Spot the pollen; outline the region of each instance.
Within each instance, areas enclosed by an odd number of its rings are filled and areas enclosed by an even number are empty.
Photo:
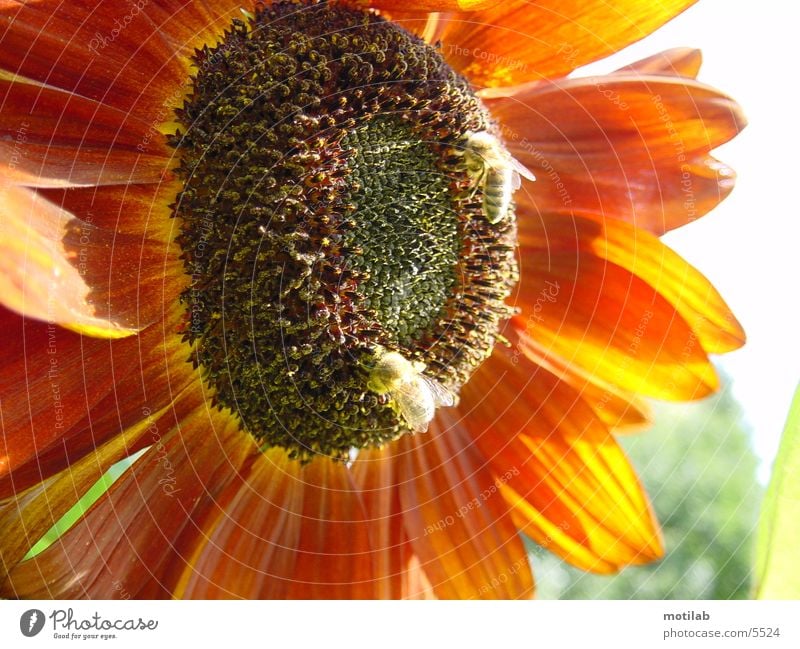
[[[181,162],[177,172],[185,183],[172,209],[180,224],[179,242],[190,283],[181,298],[186,311],[185,338],[219,408],[229,410],[262,447],[281,446],[301,460],[320,454],[346,460],[353,448],[379,446],[415,429],[388,395],[371,389],[369,368],[379,353],[395,353],[426,372],[419,380],[434,383],[453,396],[491,352],[501,322],[512,313],[504,303],[516,281],[514,215],[492,224],[484,216],[482,194],[457,151],[469,133],[497,130],[468,83],[446,64],[436,49],[371,12],[323,2],[274,2],[243,21],[235,20],[218,45],[197,50],[189,97],[175,115],[181,126],[170,139]]]

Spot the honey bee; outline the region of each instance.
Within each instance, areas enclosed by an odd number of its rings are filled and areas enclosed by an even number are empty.
[[[370,369],[367,388],[380,395],[385,394],[389,396],[395,409],[414,432],[426,432],[438,406],[454,406],[455,400],[453,394],[437,381],[424,375],[426,364],[416,361],[409,361],[399,353],[377,348],[374,365]]]
[[[475,180],[475,191],[481,187],[483,191],[483,209],[489,223],[496,224],[504,218],[510,206],[513,192],[521,187],[520,175],[532,181],[536,178],[528,169],[508,153],[496,137],[485,131],[467,133],[463,149],[467,173]]]

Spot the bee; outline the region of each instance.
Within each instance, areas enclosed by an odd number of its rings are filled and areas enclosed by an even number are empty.
[[[466,172],[475,180],[475,192],[480,187],[483,191],[483,208],[485,216],[492,225],[502,220],[507,213],[510,206],[513,192],[521,187],[520,175],[532,181],[536,178],[528,169],[508,153],[496,137],[485,131],[467,133],[462,154],[465,159]]]
[[[426,432],[438,406],[454,406],[455,402],[454,395],[439,382],[424,375],[426,364],[416,361],[409,361],[399,353],[377,348],[375,355],[375,364],[370,368],[367,388],[380,395],[385,394],[389,396],[395,409],[414,432]]]

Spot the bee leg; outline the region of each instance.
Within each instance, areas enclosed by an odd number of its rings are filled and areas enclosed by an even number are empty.
[[[472,189],[467,198],[468,200],[472,200],[475,196],[480,188],[484,187],[488,170],[485,168],[483,168],[480,173],[474,181]]]

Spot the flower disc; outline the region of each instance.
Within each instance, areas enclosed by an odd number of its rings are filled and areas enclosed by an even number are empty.
[[[464,169],[462,150],[469,133],[495,130],[486,109],[434,48],[372,13],[314,2],[278,2],[259,10],[247,23],[236,21],[221,43],[198,52],[192,89],[178,117],[182,127],[171,140],[180,155],[184,188],[173,209],[183,223],[179,239],[191,283],[182,298],[187,310],[186,336],[220,407],[229,408],[260,444],[288,448],[296,458],[318,453],[345,458],[351,449],[382,444],[410,430],[385,396],[369,392],[367,369],[378,349],[389,349],[426,366],[428,373],[455,393],[492,350],[500,321],[511,313],[503,303],[516,279],[514,208],[500,223],[490,224],[483,214],[481,185]]]

